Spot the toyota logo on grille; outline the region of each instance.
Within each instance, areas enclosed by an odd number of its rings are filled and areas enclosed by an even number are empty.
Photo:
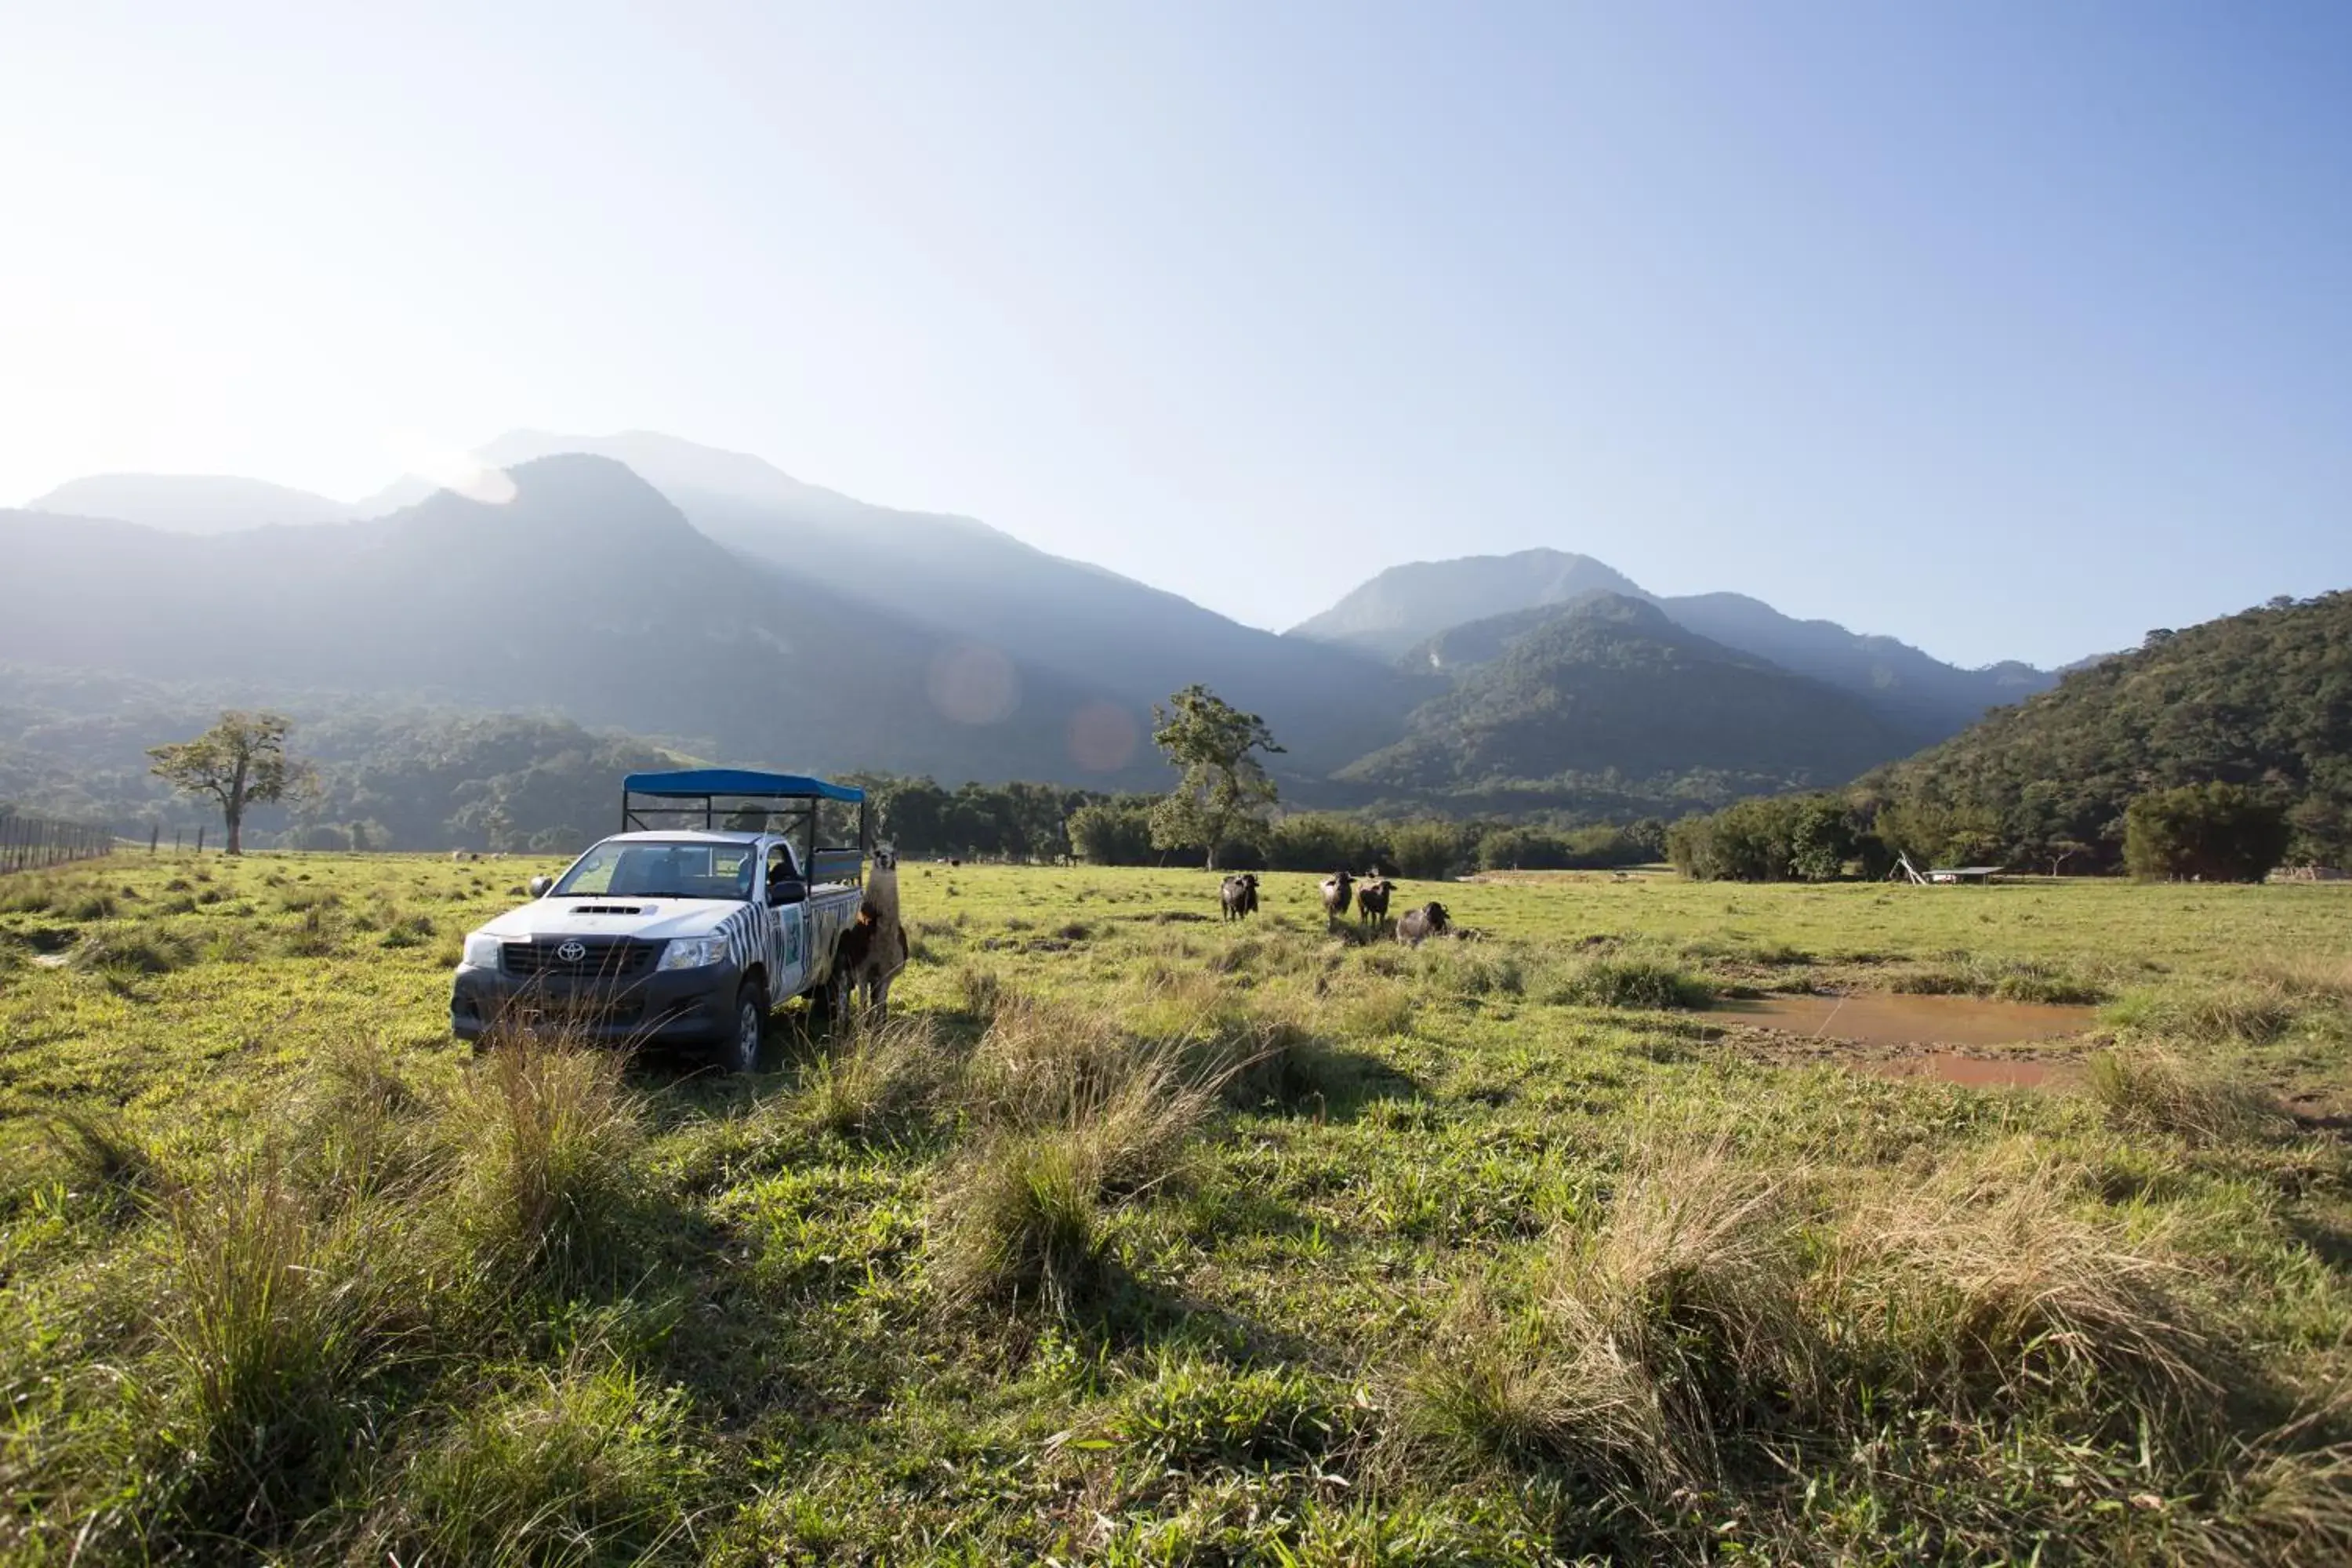
[[[576,964],[584,959],[587,953],[584,944],[575,939],[565,942],[555,949],[555,956],[563,963]]]

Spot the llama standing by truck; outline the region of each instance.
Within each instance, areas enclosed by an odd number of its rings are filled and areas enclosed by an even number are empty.
[[[862,994],[864,1004],[877,1019],[886,1016],[889,985],[910,954],[901,916],[895,847],[883,844],[877,847],[858,913],[851,928],[843,935],[835,966],[847,975],[851,994]]]

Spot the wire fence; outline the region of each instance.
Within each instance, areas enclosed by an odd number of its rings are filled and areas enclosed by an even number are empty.
[[[94,858],[112,852],[118,845],[111,828],[0,811],[0,874],[43,868]]]

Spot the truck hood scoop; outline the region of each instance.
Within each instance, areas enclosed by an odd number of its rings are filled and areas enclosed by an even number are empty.
[[[614,916],[635,916],[649,912],[648,907],[640,905],[597,904],[578,904],[570,907],[570,914],[584,916],[604,915]]]

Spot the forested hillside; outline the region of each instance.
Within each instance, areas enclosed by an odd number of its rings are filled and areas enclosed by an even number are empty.
[[[1639,802],[1696,807],[1748,793],[1835,784],[1906,750],[1901,735],[1853,696],[1683,630],[1646,600],[1603,594],[1453,629],[1407,656],[1407,661],[1452,674],[1454,689],[1419,707],[1408,721],[1408,738],[1345,770],[1343,779],[1391,790],[1452,797],[1470,809],[1559,805]]]
[[[2021,864],[2074,854],[2074,868],[2114,866],[2121,859],[2125,811],[2132,798],[2148,791],[2217,781],[2247,785],[2284,806],[2294,835],[2288,859],[2352,865],[2352,592],[2284,601],[2183,630],[2152,632],[2142,647],[2072,671],[2056,689],[1993,714],[1963,734],[1866,778],[1856,794],[1920,817],[1949,821],[1951,836]]]

